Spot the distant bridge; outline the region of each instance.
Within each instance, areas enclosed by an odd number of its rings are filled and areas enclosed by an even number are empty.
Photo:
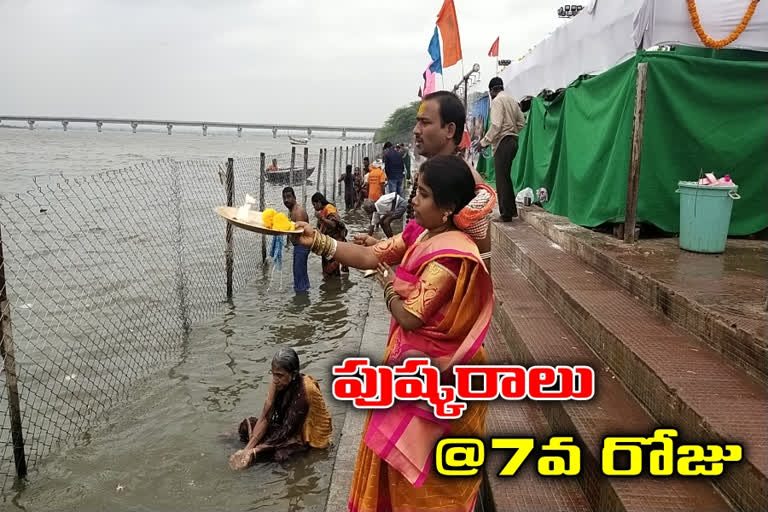
[[[60,122],[66,132],[70,123],[81,123],[94,124],[101,133],[103,124],[122,124],[131,126],[134,134],[140,125],[165,126],[170,136],[174,126],[196,126],[202,128],[202,135],[207,135],[208,127],[223,128],[232,128],[236,130],[238,137],[242,136],[243,129],[271,130],[275,139],[279,130],[305,131],[310,139],[313,131],[334,132],[340,132],[343,140],[348,133],[368,133],[373,134],[378,128],[338,126],[307,125],[271,124],[218,122],[196,121],[181,121],[119,118],[96,118],[53,116],[8,116],[0,115],[0,121],[19,121],[27,123],[30,130],[34,129],[36,122]]]

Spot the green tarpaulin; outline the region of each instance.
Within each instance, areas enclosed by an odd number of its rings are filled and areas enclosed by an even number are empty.
[[[648,79],[638,202],[638,221],[651,223],[668,232],[679,231],[679,197],[675,191],[679,180],[697,180],[701,171],[714,173],[719,177],[728,173],[738,186],[742,198],[734,203],[730,228],[730,235],[747,235],[768,227],[768,65],[767,61],[741,61],[686,55],[681,52],[641,52],[633,58],[599,75],[579,80],[552,102],[534,98],[526,127],[521,133],[519,151],[511,170],[515,189],[546,187],[550,200],[543,205],[550,212],[567,217],[576,224],[593,227],[608,222],[623,222],[630,153],[637,63],[648,62]]]

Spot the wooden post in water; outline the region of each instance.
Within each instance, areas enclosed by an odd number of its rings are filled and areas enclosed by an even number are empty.
[[[303,164],[302,182],[301,185],[303,201],[303,204],[306,208],[307,195],[306,190],[306,186],[308,167],[308,147],[304,147],[303,156],[304,161]]]
[[[296,153],[296,147],[292,145],[291,154],[290,170],[289,177],[289,186],[293,187],[294,185],[294,173]]]
[[[637,203],[639,187],[639,176],[641,161],[644,116],[647,80],[647,62],[640,62],[637,69],[636,92],[634,112],[631,155],[628,180],[623,238],[625,243],[632,243],[636,242],[635,230],[637,214]]]
[[[19,478],[24,478],[27,474],[27,468],[21,418],[18,388],[18,378],[15,361],[15,355],[10,314],[10,305],[7,295],[7,284],[5,274],[2,237],[2,229],[0,226],[0,355],[3,359],[10,424],[16,473]]]
[[[265,153],[261,152],[260,155],[260,165],[259,188],[259,205],[260,211],[264,211],[266,207],[265,202],[265,183],[266,175],[265,158]],[[262,263],[265,264],[267,257],[267,247],[266,235],[262,234],[261,238],[262,240],[261,252],[262,256]]]
[[[337,158],[337,147],[334,147],[333,160],[333,170],[331,187],[332,191],[332,196],[333,196],[332,200],[335,204],[336,198],[336,191],[335,184],[336,180]]]
[[[233,295],[233,263],[234,259],[233,242],[233,227],[231,223],[227,222],[226,227],[226,246],[225,255],[226,277],[226,293],[227,299],[231,299]],[[234,207],[234,159],[230,157],[227,161],[225,184],[226,189],[227,207]]]

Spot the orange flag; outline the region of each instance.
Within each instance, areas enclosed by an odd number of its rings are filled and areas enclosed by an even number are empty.
[[[455,9],[453,0],[445,0],[437,18],[437,23],[442,37],[443,47],[443,59],[442,63],[443,67],[448,67],[453,65],[462,59],[462,54],[460,38]]]
[[[490,57],[498,57],[499,53],[499,37],[497,37],[490,49],[488,55]]]

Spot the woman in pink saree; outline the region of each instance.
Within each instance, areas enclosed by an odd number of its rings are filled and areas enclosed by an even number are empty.
[[[488,211],[473,210],[471,204],[477,195],[485,195],[483,210],[493,208],[494,192],[485,186],[476,187],[470,169],[462,159],[454,156],[439,156],[425,162],[420,169],[419,189],[413,203],[415,217],[399,235],[369,247],[338,242],[325,237],[306,225],[298,240],[316,253],[362,269],[376,268],[392,318],[384,364],[395,365],[410,357],[428,357],[449,381],[455,364],[485,364],[487,360],[482,344],[490,324],[493,307],[493,290],[490,277],[475,243],[463,230],[477,231],[477,219],[487,219]],[[348,509],[355,512],[394,511],[472,511],[477,498],[481,477],[449,478],[439,475],[434,468],[434,448],[440,438],[447,436],[485,437],[486,403],[470,401],[461,418],[452,421],[437,419],[426,402],[403,401],[386,410],[376,410],[369,414],[359,448]],[[395,272],[388,265],[399,265]]]

